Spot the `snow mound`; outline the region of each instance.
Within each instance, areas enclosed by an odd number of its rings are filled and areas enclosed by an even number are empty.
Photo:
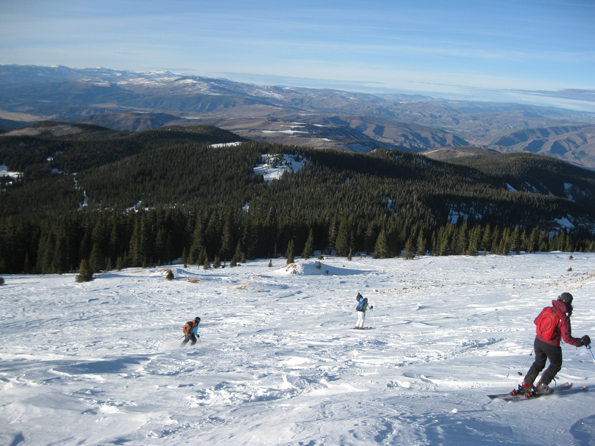
[[[348,269],[344,267],[336,267],[327,265],[318,260],[305,260],[289,264],[275,271],[273,273],[284,275],[288,274],[301,275],[346,275],[363,274],[367,271],[352,269]]]

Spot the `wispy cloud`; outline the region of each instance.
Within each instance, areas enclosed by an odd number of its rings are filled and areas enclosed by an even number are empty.
[[[595,90],[575,89],[563,89],[565,90],[553,91],[549,91],[537,90],[533,91],[529,90],[512,90],[518,93],[527,95],[547,97],[552,98],[567,99],[575,101],[580,101],[591,102],[595,103]]]

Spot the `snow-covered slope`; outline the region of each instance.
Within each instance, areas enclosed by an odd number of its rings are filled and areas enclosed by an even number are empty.
[[[575,296],[574,335],[595,334],[595,254],[548,254],[472,257],[423,257],[412,261],[330,258],[304,261],[287,267],[284,259],[256,261],[234,268],[212,269],[172,267],[176,280],[167,281],[163,269],[131,269],[98,275],[91,283],[77,284],[73,275],[7,276],[0,290],[0,443],[8,445],[103,445],[107,444],[152,445],[204,444],[209,445],[459,445],[498,444],[543,445],[593,445],[595,434],[595,391],[514,403],[487,399],[487,393],[507,392],[517,385],[532,348],[535,315],[565,290]],[[572,381],[576,387],[594,385],[595,364],[586,349],[563,345],[564,363],[558,382]],[[195,347],[179,348],[182,324],[199,315],[201,340]],[[367,313],[366,324],[373,330],[353,330],[357,291],[368,297],[375,309]]]

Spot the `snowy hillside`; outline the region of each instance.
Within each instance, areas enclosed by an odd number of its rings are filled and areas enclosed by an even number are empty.
[[[0,445],[184,445],[498,445],[586,445],[595,443],[595,390],[555,395],[533,401],[511,402],[487,399],[487,393],[507,392],[517,385],[532,348],[535,316],[564,290],[574,294],[573,335],[595,337],[595,254],[550,253],[525,255],[464,257],[426,257],[408,261],[400,259],[332,258],[302,261],[288,267],[283,259],[254,261],[236,268],[212,269],[172,267],[175,279],[167,282],[164,269],[131,269],[98,275],[91,283],[77,284],[73,275],[4,276],[5,284],[0,287]],[[572,381],[576,389],[595,384],[595,363],[586,349],[563,345],[564,363],[558,382]],[[202,340],[194,347],[179,348],[182,324],[198,315],[203,319],[198,329]],[[372,330],[353,330],[357,291],[368,297],[375,309],[367,313],[366,323]]]

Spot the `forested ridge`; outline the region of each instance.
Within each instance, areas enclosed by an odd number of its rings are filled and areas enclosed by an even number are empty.
[[[451,162],[434,161],[419,155],[391,150],[378,150],[369,154],[346,153],[246,141],[235,147],[212,147],[212,144],[240,141],[241,137],[210,126],[185,128],[173,127],[102,139],[96,136],[91,140],[41,137],[0,137],[0,154],[9,170],[24,172],[17,182],[4,177],[0,199],[0,273],[57,273],[77,270],[83,259],[95,270],[168,263],[175,259],[198,265],[236,264],[243,258],[312,255],[314,251],[333,252],[342,257],[366,252],[377,257],[465,254],[560,250],[593,250],[595,173],[551,159],[533,155],[497,155],[469,157]],[[280,165],[285,154],[305,163],[303,168],[269,182],[253,169],[263,162],[263,155],[277,155]],[[571,220],[575,225],[570,231],[560,230],[559,220]]]

